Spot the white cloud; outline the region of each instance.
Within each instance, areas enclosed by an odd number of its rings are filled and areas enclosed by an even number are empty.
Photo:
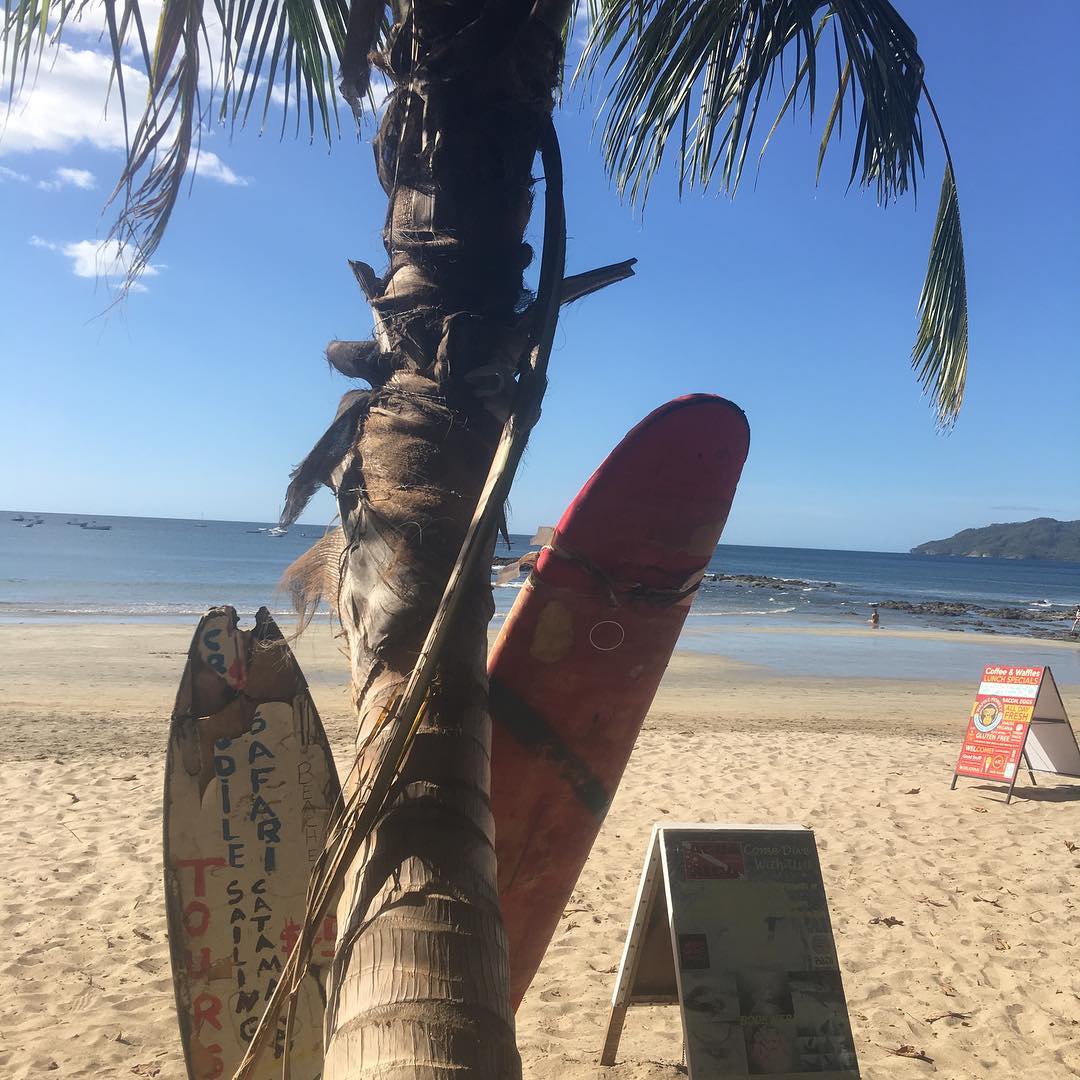
[[[78,9],[77,15],[66,22],[63,29],[64,40],[70,37],[84,37],[99,43],[108,43],[108,29],[107,10],[105,4],[82,4]],[[152,47],[163,4],[161,0],[141,0],[139,7],[142,19]],[[136,54],[138,49],[138,39],[133,29],[129,29],[123,51]],[[50,33],[55,33],[56,22],[50,18]]]
[[[117,240],[85,240],[76,242],[60,243],[47,240],[32,234],[29,242],[34,247],[58,253],[71,260],[71,267],[74,275],[81,278],[102,279],[113,285],[120,283],[126,278],[133,254],[132,248],[122,248]],[[159,274],[159,267],[150,264],[141,271],[140,277],[153,277]],[[144,292],[146,287],[136,281],[131,287],[133,291]]]
[[[16,93],[0,134],[0,154],[43,150],[62,151],[86,144],[102,149],[124,149],[125,141],[120,104],[114,87],[110,108],[105,109],[112,61],[105,55],[89,50],[79,50],[62,43],[54,52],[52,65],[45,66]],[[126,92],[131,103],[145,98],[147,78],[126,64],[123,69]]]
[[[7,114],[0,119],[0,156],[16,152],[67,151],[84,145],[104,150],[126,150],[122,111],[116,87],[109,93],[112,59],[106,54],[61,43],[35,76],[16,92],[9,111],[0,99],[0,111]],[[137,68],[124,64],[122,68],[132,133],[138,121],[138,110],[147,95],[148,80]],[[244,186],[250,182],[235,172],[214,153],[202,151],[195,173],[230,186]],[[69,176],[64,183],[59,183],[61,169],[54,178],[39,185],[53,191],[66,184],[85,186]],[[70,173],[85,173],[93,179],[85,170],[65,170]]]
[[[228,186],[248,186],[250,180],[237,174],[214,153],[206,150],[191,153],[188,166],[188,171],[193,172],[196,176],[219,181]]]
[[[54,179],[38,181],[37,187],[43,190],[55,191],[70,186],[85,190],[93,190],[96,186],[96,179],[93,173],[88,170],[75,168],[61,167],[54,170]]]
[[[30,176],[0,165],[0,182],[17,182],[24,183],[30,180]]]

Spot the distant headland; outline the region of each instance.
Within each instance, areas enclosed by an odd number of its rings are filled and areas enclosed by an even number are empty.
[[[1053,518],[1044,517],[1025,522],[991,524],[984,527],[963,530],[946,539],[926,542],[911,549],[911,554],[1024,559],[1039,559],[1080,562],[1080,521],[1059,521]]]

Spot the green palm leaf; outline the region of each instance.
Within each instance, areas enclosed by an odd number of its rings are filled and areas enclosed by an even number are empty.
[[[922,386],[931,394],[942,426],[948,426],[954,421],[961,407],[966,377],[968,353],[968,315],[963,242],[960,225],[959,206],[951,162],[945,169],[926,276],[919,303],[920,324],[916,341],[912,351],[912,365]]]
[[[760,150],[762,154],[784,116],[802,102],[814,119],[821,64],[835,69],[835,86],[818,154],[819,178],[827,149],[843,137],[845,101],[851,101],[853,143],[849,181],[874,189],[884,205],[915,186],[925,164],[920,104],[925,97],[923,66],[914,34],[887,0],[590,0],[591,31],[575,78],[597,76],[611,84],[603,105],[602,149],[619,192],[642,203],[671,146],[676,155],[679,187],[718,185],[733,196],[739,186],[764,103],[777,80],[784,85],[784,63],[792,63],[792,83]],[[913,359],[921,381],[930,392],[943,424],[954,418],[962,400],[966,370],[967,327],[963,253],[955,186],[950,165],[935,231],[928,276],[920,306],[920,328]]]

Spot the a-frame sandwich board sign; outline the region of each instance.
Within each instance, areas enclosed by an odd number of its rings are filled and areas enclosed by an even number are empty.
[[[1080,778],[1080,749],[1050,668],[1037,666],[990,665],[985,668],[953,775],[951,788],[955,789],[959,776],[995,781],[1009,785],[1006,802],[1010,802],[1022,763],[1028,770],[1033,784],[1035,771]]]
[[[797,825],[656,824],[651,835],[617,979],[601,1064],[614,1065],[628,1007],[637,1004],[679,1004],[682,1020],[689,1080],[716,1080],[767,1075],[777,1080],[813,1077],[817,1080],[858,1080],[859,1072],[813,831]]]

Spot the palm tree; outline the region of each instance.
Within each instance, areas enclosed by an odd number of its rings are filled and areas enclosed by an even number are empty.
[[[339,113],[335,81],[358,117],[384,87],[374,161],[389,203],[384,231],[387,271],[351,264],[375,317],[372,341],[331,343],[327,355],[337,369],[371,387],[345,395],[336,420],[294,476],[284,518],[293,520],[320,482],[335,490],[343,528],[318,544],[292,575],[301,599],[329,587],[348,643],[359,730],[351,799],[312,892],[312,907],[338,905],[339,936],[328,1001],[325,1078],[507,1079],[519,1075],[487,797],[489,730],[484,669],[485,629],[493,609],[487,574],[499,507],[543,393],[543,375],[558,303],[627,275],[628,264],[563,281],[560,167],[551,121],[574,19],[571,0],[392,0],[237,0],[164,0],[156,33],[148,35],[138,0],[101,0],[124,117],[131,109],[120,59],[135,49],[150,81],[118,187],[116,237],[130,247],[134,279],[162,239],[201,129],[216,120],[245,123],[254,105],[265,123],[275,90],[301,125],[333,138]],[[913,187],[924,165],[921,105],[937,125],[914,35],[887,0],[589,0],[589,37],[576,76],[604,84],[602,152],[621,193],[641,201],[665,160],[675,159],[679,185],[736,190],[758,130],[759,112],[787,60],[791,83],[765,146],[785,113],[804,104],[813,115],[823,68],[836,78],[821,137],[818,166],[847,123],[853,144],[851,180],[874,188],[884,204]],[[946,425],[961,407],[967,356],[966,292],[955,180],[948,157],[911,362]],[[7,0],[2,65],[12,96],[42,51],[92,0]],[[522,276],[533,255],[525,242],[538,151],[546,180],[544,257],[538,296],[526,293]]]

